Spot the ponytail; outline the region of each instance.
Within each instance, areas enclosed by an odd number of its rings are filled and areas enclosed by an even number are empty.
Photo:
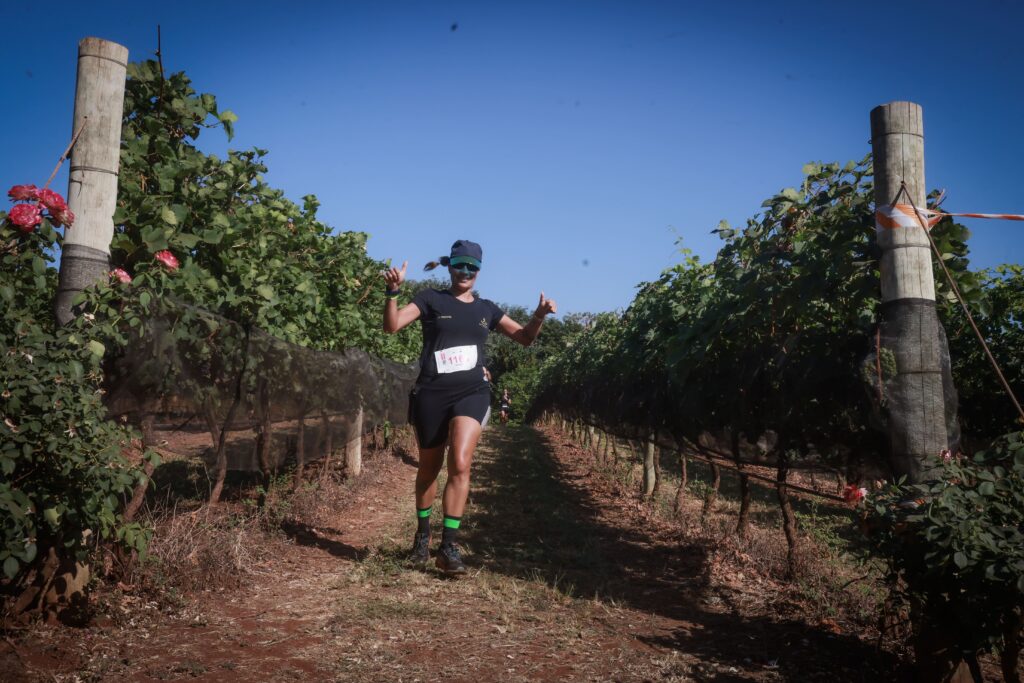
[[[427,263],[424,267],[424,271],[431,271],[439,266],[443,266],[447,267],[450,262],[450,258],[446,256],[442,256],[436,261],[432,261]]]

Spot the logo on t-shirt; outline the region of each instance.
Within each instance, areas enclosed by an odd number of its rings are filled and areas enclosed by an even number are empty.
[[[481,318],[480,325],[482,327],[486,329],[488,327],[487,320],[486,318]]]

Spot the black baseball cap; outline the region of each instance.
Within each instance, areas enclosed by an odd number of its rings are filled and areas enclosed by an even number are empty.
[[[452,245],[449,260],[450,265],[456,265],[464,263],[472,265],[480,268],[482,261],[482,249],[480,245],[474,242],[467,240],[458,240]]]

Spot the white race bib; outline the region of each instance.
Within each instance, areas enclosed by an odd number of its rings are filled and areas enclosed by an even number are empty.
[[[477,345],[466,345],[440,350],[434,353],[437,370],[438,374],[444,374],[463,371],[472,369],[477,365]]]

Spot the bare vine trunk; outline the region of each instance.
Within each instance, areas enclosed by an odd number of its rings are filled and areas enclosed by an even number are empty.
[[[215,412],[211,402],[208,400],[203,403],[203,416],[212,440],[212,447],[216,449],[220,441],[221,428],[217,421]]]
[[[219,431],[219,438],[217,446],[215,470],[215,481],[210,496],[209,502],[212,506],[218,503],[223,490],[227,472],[226,439],[228,427],[232,422],[241,398],[240,392],[241,378],[239,378],[239,389],[229,409],[223,425]]]
[[[705,498],[702,510],[702,519],[705,519],[712,510],[716,500],[720,486],[721,480],[721,471],[717,463],[709,463],[712,475],[712,482],[708,492]]]
[[[258,394],[260,407],[258,416],[256,449],[262,484],[262,491],[259,497],[259,506],[263,507],[271,485],[272,475],[269,457],[272,443],[272,429],[270,411],[269,389],[266,381],[261,381]]]
[[[301,413],[298,419],[296,442],[296,469],[295,486],[297,490],[303,482],[305,462],[305,415]]]
[[[749,481],[749,477],[742,472],[742,467],[739,448],[739,432],[735,425],[734,425],[731,431],[731,448],[733,457],[737,467],[737,472],[739,477],[740,493],[740,505],[736,528],[736,534],[742,538],[746,536],[749,528],[749,513],[751,501],[751,493]]]
[[[125,522],[132,522],[144,502],[146,492],[155,467],[152,461],[146,461],[143,467],[143,477],[134,488],[132,497],[125,509],[123,516]],[[155,442],[153,431],[153,425],[154,419],[152,414],[146,414],[142,417],[140,426],[142,434],[142,446],[144,450],[153,446]]]
[[[786,483],[788,478],[789,464],[787,456],[783,454],[779,458],[777,470],[777,495],[782,515],[783,529],[787,543],[787,580],[795,579],[796,567],[796,553],[797,545],[796,522]]]
[[[326,411],[322,412],[322,421],[324,432],[323,450],[324,468],[325,472],[329,470],[334,450],[333,441],[333,430],[331,429],[330,418]]]
[[[685,498],[685,491],[688,483],[687,468],[687,457],[681,449],[678,454],[680,464],[681,476],[680,483],[676,493],[674,504],[674,512],[677,516],[681,513]]]
[[[1021,649],[1021,640],[1024,629],[1024,612],[1018,607],[1014,616],[1005,626],[1003,647],[1000,658],[1001,672],[1005,683],[1020,683],[1019,664]]]

